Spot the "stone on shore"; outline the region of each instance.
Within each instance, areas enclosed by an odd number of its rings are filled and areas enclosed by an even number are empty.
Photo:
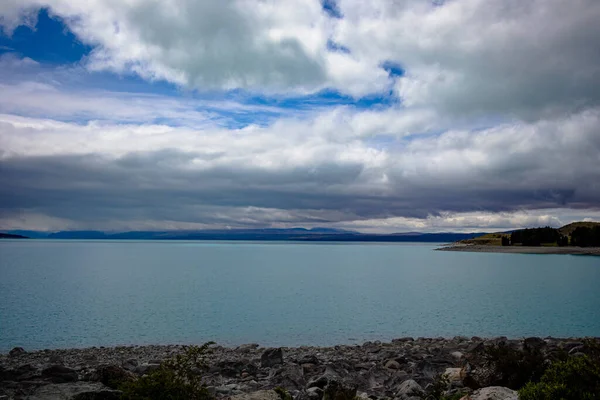
[[[50,379],[54,383],[61,383],[74,382],[78,380],[78,375],[76,371],[70,368],[66,367],[62,365],[54,365],[42,370],[42,377]]]
[[[272,348],[264,351],[261,357],[261,367],[265,368],[266,367],[272,367],[278,365],[283,364],[283,352],[282,348]]]
[[[476,391],[469,395],[463,397],[461,400],[518,400],[518,393],[515,391],[508,388],[502,387],[487,387]]]
[[[256,391],[252,393],[235,395],[230,398],[232,400],[281,400],[280,396],[273,390],[259,390],[261,391]]]
[[[296,400],[321,400],[325,397],[336,400],[360,392],[362,400],[418,400],[421,395],[430,395],[441,375],[446,374],[448,385],[444,390],[446,395],[455,395],[501,384],[494,366],[486,362],[486,348],[501,343],[517,351],[527,348],[538,348],[545,362],[570,351],[572,357],[589,351],[584,340],[577,338],[484,339],[475,337],[446,339],[438,338],[421,338],[388,342],[370,342],[360,345],[343,345],[328,347],[303,346],[299,347],[263,349],[254,345],[246,345],[235,348],[213,346],[203,357],[207,367],[195,370],[218,400],[263,390],[259,395],[275,396],[268,390],[281,386]],[[185,346],[174,345],[152,346],[106,347],[33,351],[10,357],[9,353],[0,354],[0,396],[6,395],[10,398],[25,398],[48,386],[50,391],[80,389],[85,385],[99,384],[102,392],[91,396],[114,396],[115,392],[103,393],[110,388],[101,382],[117,388],[122,380],[135,379],[161,366],[164,361],[185,351]],[[502,387],[473,392],[470,398],[475,399],[514,399],[513,392]]]
[[[98,367],[96,371],[92,376],[90,380],[100,382],[110,388],[114,389],[118,389],[122,384],[136,380],[136,376],[131,372],[121,367],[114,365],[103,365]]]
[[[323,400],[354,400],[356,396],[357,390],[356,386],[351,386],[335,380],[330,380],[324,390],[323,396]]]
[[[121,392],[116,390],[112,390],[100,383],[80,382],[75,383],[53,384],[42,386],[36,389],[31,395],[26,398],[29,400],[61,400],[65,399],[76,400],[119,400]]]
[[[16,357],[26,353],[26,351],[21,347],[15,347],[9,351],[9,356],[14,357]]]
[[[421,400],[424,393],[423,389],[416,381],[412,380],[407,380],[401,384],[398,389],[396,393],[396,398],[399,400]]]

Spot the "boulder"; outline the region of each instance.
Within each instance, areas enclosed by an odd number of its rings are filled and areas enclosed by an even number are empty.
[[[230,397],[230,400],[281,400],[280,396],[273,390],[262,390],[251,393],[235,395]]]
[[[133,372],[137,368],[139,364],[137,359],[135,359],[131,358],[131,359],[124,360],[122,363],[122,367],[127,370]]]
[[[121,367],[114,365],[102,365],[97,368],[95,372],[92,376],[90,380],[97,381],[102,383],[108,387],[113,389],[117,389],[123,384],[127,382],[132,382],[138,378],[131,372]]]
[[[322,389],[318,387],[312,387],[308,389],[307,388],[306,392],[309,399],[317,400],[322,398],[324,392],[323,389]]]
[[[100,383],[80,382],[75,383],[53,384],[42,386],[37,389],[27,398],[30,400],[60,400],[64,399],[77,400],[116,400],[120,399],[121,392],[108,388]]]
[[[64,364],[64,360],[63,359],[60,355],[56,354],[54,354],[50,356],[48,360],[49,363],[55,365],[62,365]]]
[[[251,343],[249,344],[243,344],[239,346],[236,348],[236,352],[243,353],[248,353],[258,348],[259,346],[260,345],[255,343]]]
[[[420,400],[424,393],[423,389],[416,381],[412,380],[407,380],[400,385],[395,396],[398,400]]]
[[[40,376],[38,369],[34,365],[30,364],[24,364],[15,369],[9,369],[7,370],[3,368],[0,371],[0,380],[5,381],[25,381],[32,380]]]
[[[160,368],[160,364],[154,363],[144,363],[135,368],[135,373],[139,375],[144,375],[156,370]]]
[[[261,367],[272,367],[278,365],[283,364],[283,352],[282,348],[271,348],[264,351],[261,357]]]
[[[532,350],[536,349],[540,349],[546,346],[546,342],[542,339],[537,337],[530,337],[525,339],[524,339],[523,343],[524,347]]]
[[[400,369],[400,365],[397,361],[393,360],[390,360],[386,362],[385,365],[386,368],[396,370]]]
[[[21,347],[15,347],[9,351],[9,356],[12,357],[16,357],[26,353],[26,351]]]
[[[271,382],[276,384],[277,386],[285,388],[289,390],[298,390],[303,389],[306,384],[304,376],[303,368],[299,365],[295,364],[287,364],[277,371],[271,380]]]
[[[298,361],[298,364],[310,364],[317,365],[319,364],[319,360],[315,355],[311,354],[301,357]]]
[[[488,387],[481,389],[477,390],[471,394],[463,397],[461,400],[518,400],[518,394],[516,391],[503,387]]]
[[[307,388],[310,388],[317,387],[321,389],[325,388],[326,384],[327,385],[329,380],[327,376],[325,375],[319,377],[311,379],[307,384]]]
[[[78,375],[76,371],[70,368],[60,365],[54,365],[42,370],[42,377],[49,379],[54,383],[61,383],[74,382],[78,380]]]
[[[323,394],[323,400],[354,400],[358,389],[354,386],[347,385],[335,380],[330,380],[327,385],[324,389]]]
[[[462,387],[463,385],[462,381],[463,375],[463,369],[461,368],[447,368],[444,373],[443,375],[448,381],[451,387]]]
[[[411,337],[403,337],[401,338],[397,338],[392,340],[392,343],[401,343],[412,342],[415,340]]]

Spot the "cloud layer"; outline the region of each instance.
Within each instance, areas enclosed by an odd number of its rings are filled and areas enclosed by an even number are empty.
[[[391,95],[391,104],[366,108],[320,105],[312,110],[202,98],[192,95],[170,96],[70,87],[63,75],[17,55],[0,56],[0,67],[14,78],[0,81],[0,161],[2,196],[0,228],[39,227],[46,229],[189,229],[207,227],[329,225],[371,231],[488,229],[541,224],[557,225],[588,216],[595,219],[600,211],[600,47],[600,3],[594,0],[539,0],[492,3],[481,0],[419,1],[338,1],[335,16],[316,1],[251,1],[133,0],[119,1],[27,0],[0,4],[0,23],[8,34],[21,23],[33,26],[38,7],[47,7],[93,51],[76,66],[61,66],[66,74],[108,72],[170,82],[188,93],[237,90],[273,97],[314,95],[325,89],[360,98]]]

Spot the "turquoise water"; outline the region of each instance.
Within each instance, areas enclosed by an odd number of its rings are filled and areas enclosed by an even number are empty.
[[[407,336],[451,336],[458,335],[499,336],[600,336],[600,257],[437,252],[432,244],[379,244],[202,242],[68,241],[0,241],[0,351],[19,345],[29,349],[151,343],[197,343],[211,340],[230,345],[252,342],[268,345],[328,345]]]

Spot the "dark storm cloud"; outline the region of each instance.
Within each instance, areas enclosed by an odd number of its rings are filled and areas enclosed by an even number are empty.
[[[480,152],[488,148],[484,165],[469,164],[465,153],[448,154],[450,147],[442,144],[444,136],[432,144],[429,138],[410,142],[411,150],[394,154],[387,163],[375,168],[359,162],[342,162],[324,159],[307,161],[306,165],[266,169],[233,161],[221,162],[226,153],[184,152],[176,149],[127,153],[117,158],[98,154],[6,157],[0,162],[3,216],[25,210],[68,220],[93,222],[107,220],[165,220],[248,226],[276,223],[329,223],[393,217],[423,218],[448,212],[486,211],[491,212],[562,207],[593,209],[600,205],[600,170],[597,163],[600,152],[596,131],[592,130],[568,145],[542,132],[549,140],[537,143],[522,154],[513,157],[502,155],[504,150],[515,153],[509,148],[495,147],[483,142]],[[279,210],[279,214],[254,212],[255,219],[240,220],[239,208]],[[476,145],[454,140],[456,151],[475,151]],[[416,157],[424,163],[410,173],[408,157]],[[193,169],[195,159],[209,163],[207,167]],[[427,160],[443,159],[445,164],[438,168]],[[384,173],[389,181],[382,185],[375,178]],[[515,141],[508,132],[501,132],[502,140]]]

